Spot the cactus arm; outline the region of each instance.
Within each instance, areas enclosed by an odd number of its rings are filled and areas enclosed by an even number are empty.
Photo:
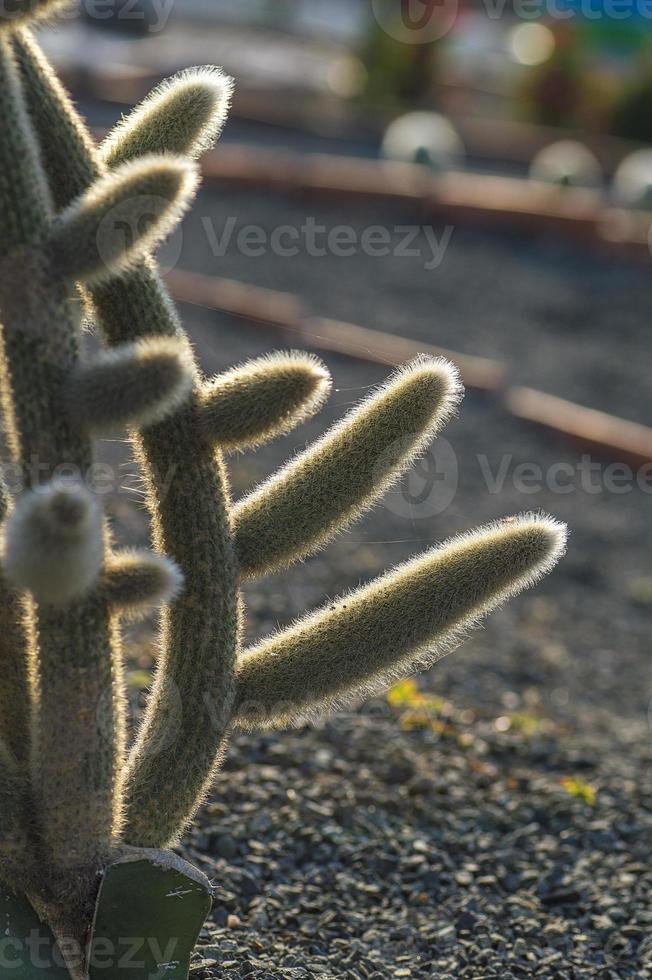
[[[158,244],[179,221],[196,188],[197,175],[195,167],[181,158],[151,156],[126,164],[116,171],[98,179],[85,194],[80,195],[58,218],[48,244],[55,274],[72,282],[76,280],[91,282],[107,278],[131,264]]]
[[[213,145],[225,123],[230,103],[233,85],[232,79],[212,65],[185,70],[165,80],[151,92],[143,102],[117,125],[102,144],[100,152],[105,165],[112,168],[150,153],[173,153],[196,159]]]
[[[100,589],[110,607],[121,616],[132,619],[140,617],[180,594],[183,586],[183,578],[178,568],[171,560],[152,553],[129,550],[109,555],[100,585]]]
[[[68,409],[72,416],[80,419],[87,430],[93,433],[99,433],[125,425],[148,426],[160,421],[183,403],[187,399],[192,383],[192,361],[187,346],[172,338],[153,338],[138,343],[121,345],[108,351],[101,351],[91,362],[79,366],[69,381],[67,392]]]
[[[310,615],[243,654],[238,663],[235,723],[245,727],[272,727],[296,721],[350,699],[352,695],[370,692],[433,662],[457,646],[467,630],[493,609],[537,580],[554,565],[564,550],[565,530],[555,522],[532,514],[513,520],[483,527],[431,550]]]
[[[273,354],[253,360],[219,375],[202,387],[201,396],[200,422],[209,439],[222,449],[231,451],[255,448],[278,436],[288,432],[301,422],[318,411],[329,394],[331,382],[327,369],[314,357],[296,352]]]
[[[258,575],[298,560],[321,546],[358,517],[402,475],[453,413],[461,396],[461,387],[454,367],[441,359],[420,358],[402,368],[378,391],[358,406],[320,440],[290,462],[234,508],[233,522],[238,559],[243,576]]]

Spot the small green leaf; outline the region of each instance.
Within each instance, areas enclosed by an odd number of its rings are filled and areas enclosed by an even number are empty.
[[[143,860],[130,860],[108,867],[100,888],[93,927],[89,960],[89,980],[187,980],[190,967],[190,958],[201,929],[211,908],[210,885],[203,875],[170,853],[144,851],[136,852],[144,855]]]
[[[572,776],[565,776],[560,781],[562,786],[568,794],[579,798],[592,807],[595,803],[597,794],[595,788],[580,777]]]
[[[14,895],[0,884],[0,923],[2,927],[2,940],[3,958],[2,975],[15,980],[52,980],[71,980],[53,935],[47,926],[42,923],[26,898]]]

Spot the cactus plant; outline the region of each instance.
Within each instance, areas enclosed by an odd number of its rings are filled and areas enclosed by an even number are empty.
[[[141,897],[145,923],[156,908],[169,929],[169,897],[193,896],[181,945],[193,940],[207,909],[208,883],[170,852],[208,791],[233,726],[270,728],[297,720],[429,664],[457,643],[466,628],[550,569],[564,550],[565,529],[549,518],[530,514],[486,527],[434,549],[249,649],[243,641],[241,581],[290,565],[317,550],[370,507],[419,455],[456,409],[462,392],[455,368],[444,360],[421,358],[406,366],[312,446],[238,503],[231,500],[224,453],[262,444],[318,410],[329,391],[325,366],[309,355],[277,354],[242,365],[215,379],[203,378],[151,252],[188,206],[197,184],[195,158],[217,138],[228,107],[231,82],[213,67],[186,72],[162,86],[97,149],[23,21],[58,4],[20,3],[21,19],[0,17],[0,260],[1,384],[7,445],[24,483],[16,501],[0,486],[3,551],[0,585],[2,675],[0,679],[0,868],[3,902],[16,902],[8,923],[32,921],[34,911],[59,943],[72,978],[111,976],[92,959],[99,939],[119,929],[122,896],[132,911]],[[94,434],[127,424],[145,482],[154,542],[153,552],[118,551],[89,481]],[[120,621],[160,606],[162,624],[157,672],[143,721],[130,748],[126,745]],[[81,358],[81,296],[105,346],[90,363]],[[187,954],[175,959],[172,976],[187,976]]]

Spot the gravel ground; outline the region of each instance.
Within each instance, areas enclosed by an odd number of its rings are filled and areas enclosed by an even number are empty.
[[[484,629],[418,681],[427,706],[378,700],[321,725],[262,737],[237,735],[213,797],[181,851],[207,871],[216,886],[216,905],[202,940],[195,978],[470,978],[480,980],[652,977],[652,790],[650,614],[652,599],[650,488],[597,459],[589,480],[572,450],[517,422],[495,402],[470,393],[423,468],[321,556],[249,590],[248,631],[253,638],[438,540],[482,522],[524,510],[543,509],[570,523],[572,535],[568,554],[556,571],[535,589],[493,616]],[[230,191],[222,196],[205,194],[186,227],[181,266],[301,293],[316,311],[509,362],[516,380],[647,422],[652,394],[647,377],[652,289],[646,269],[608,264],[549,239],[529,242],[456,229],[440,269],[427,273],[415,259],[248,257],[231,248],[219,260],[209,253],[201,218],[258,225],[299,224],[307,215],[360,229],[379,220],[368,212],[318,212],[311,203]],[[386,374],[380,366],[328,355],[337,390],[320,418],[266,450],[233,459],[233,481],[238,494],[311,439]],[[207,372],[278,346],[278,338],[234,320],[188,307],[182,310]],[[146,539],[146,526],[133,492],[110,500],[120,536],[133,544]],[[150,663],[151,635],[142,626],[136,634],[138,671]],[[107,441],[105,458],[121,462],[125,446]],[[538,478],[516,470],[525,463],[542,467]],[[411,218],[382,214],[390,228]],[[553,482],[563,464],[562,491]]]

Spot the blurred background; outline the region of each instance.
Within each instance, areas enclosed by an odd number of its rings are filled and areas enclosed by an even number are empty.
[[[254,638],[454,533],[520,511],[542,509],[570,524],[569,554],[544,583],[511,604],[430,672],[338,720],[290,734],[236,736],[215,798],[183,847],[221,883],[213,924],[206,936],[205,976],[231,976],[644,978],[652,976],[651,826],[652,388],[650,381],[652,145],[652,7],[639,0],[85,0],[81,12],[41,32],[41,38],[98,137],[160,80],[192,64],[220,64],[237,79],[233,111],[218,147],[205,161],[205,181],[196,205],[161,256],[170,286],[208,374],[273,348],[308,347],[324,358],[334,377],[333,397],[321,416],[271,447],[231,460],[234,494],[244,493],[418,351],[446,351],[460,366],[468,390],[460,414],[409,478],[324,554],[248,590],[248,634]],[[137,477],[121,433],[101,449],[125,477],[108,502],[120,540],[133,545],[149,538]],[[136,712],[154,660],[152,624],[136,628],[129,677]]]
[[[156,75],[202,61],[221,64],[239,79],[234,119],[297,125],[326,137],[355,140],[356,152],[374,154],[387,121],[400,112],[417,107],[445,114],[463,134],[469,156],[475,164],[506,169],[529,164],[534,149],[566,134],[587,141],[600,153],[622,153],[625,147],[612,148],[611,138],[645,143],[652,135],[648,106],[652,87],[651,13],[643,0],[403,0],[245,0],[236,4],[221,0],[82,0],[84,15],[50,44],[59,64],[93,73],[105,99],[117,98],[108,83]]]

